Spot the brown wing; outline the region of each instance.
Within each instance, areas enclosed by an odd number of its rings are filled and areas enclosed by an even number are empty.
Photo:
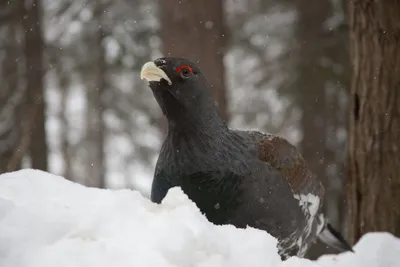
[[[295,146],[294,146],[286,140],[280,137],[271,135],[266,135],[262,138],[258,138],[256,142],[258,151],[258,155],[260,159],[268,163],[282,172],[290,185],[294,194],[306,194],[311,193],[318,196],[322,199],[325,193],[325,189],[320,181],[310,170],[305,160]]]

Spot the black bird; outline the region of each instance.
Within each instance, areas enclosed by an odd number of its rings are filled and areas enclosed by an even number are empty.
[[[171,187],[179,186],[198,207],[211,223],[220,225],[229,224],[242,228],[249,226],[264,230],[278,239],[278,250],[283,260],[292,256],[303,257],[310,245],[318,237],[326,243],[340,250],[352,250],[344,238],[327,223],[321,209],[325,190],[319,179],[310,171],[305,160],[295,147],[286,140],[274,135],[252,131],[242,131],[229,129],[219,115],[209,85],[197,66],[187,59],[166,57],[157,59],[153,62],[148,62],[142,67],[141,78],[147,80],[156,100],[168,120],[168,134],[162,146],[156,166],[151,192],[151,201],[160,203]]]

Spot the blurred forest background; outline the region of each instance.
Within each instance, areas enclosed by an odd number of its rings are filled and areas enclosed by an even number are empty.
[[[221,113],[231,127],[266,131],[284,136],[299,147],[314,172],[323,179],[327,192],[325,209],[332,224],[346,233],[346,193],[348,128],[349,122],[351,69],[347,1],[339,0],[252,0],[211,0],[195,1],[173,0],[12,0],[0,2],[0,173],[30,167],[49,171],[88,186],[112,188],[136,188],[148,196],[155,162],[167,126],[147,84],[139,78],[140,68],[145,62],[164,55],[184,56],[198,62],[212,85]],[[319,254],[325,248],[319,248],[310,253]]]

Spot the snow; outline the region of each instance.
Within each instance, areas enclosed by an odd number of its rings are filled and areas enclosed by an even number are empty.
[[[242,267],[246,266],[259,267],[342,267],[346,266],[357,267],[395,267],[400,261],[400,240],[387,233],[373,233],[365,235],[355,247],[356,254],[327,255],[314,262],[293,257],[283,263],[276,251],[277,240],[265,232],[253,228],[239,229],[229,225],[223,226],[216,226],[208,222],[195,206],[179,188],[172,188],[162,204],[154,204],[136,191],[126,189],[114,190],[88,188],[49,173],[28,169],[0,175],[0,267],[107,267],[111,266],[126,267],[151,267],[155,266],[172,267]]]

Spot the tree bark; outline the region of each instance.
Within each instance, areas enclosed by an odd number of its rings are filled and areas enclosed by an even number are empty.
[[[212,88],[215,101],[218,103],[219,111],[222,118],[226,121],[229,119],[226,96],[225,73],[223,61],[226,38],[226,29],[224,21],[223,6],[222,0],[205,0],[201,1],[179,0],[161,0],[160,5],[161,39],[163,43],[162,50],[165,56],[185,57],[199,64],[202,71]]]
[[[43,44],[42,21],[42,4],[40,0],[31,0],[24,4],[25,8],[25,17],[22,19],[25,31],[25,46],[26,68],[28,103],[28,107],[26,110],[26,119],[31,126],[29,129],[30,138],[29,147],[29,152],[31,160],[31,167],[35,169],[48,170],[48,148],[46,139],[45,118],[45,107],[44,84],[43,79],[44,75],[43,52],[44,42]]]
[[[348,198],[349,206],[349,232],[350,240],[353,244],[365,233],[373,231],[386,231],[400,237],[400,72],[400,1],[396,0],[381,1],[363,0],[351,0],[349,4],[351,42],[353,70],[353,75],[351,93],[352,107],[350,115],[349,164]]]

